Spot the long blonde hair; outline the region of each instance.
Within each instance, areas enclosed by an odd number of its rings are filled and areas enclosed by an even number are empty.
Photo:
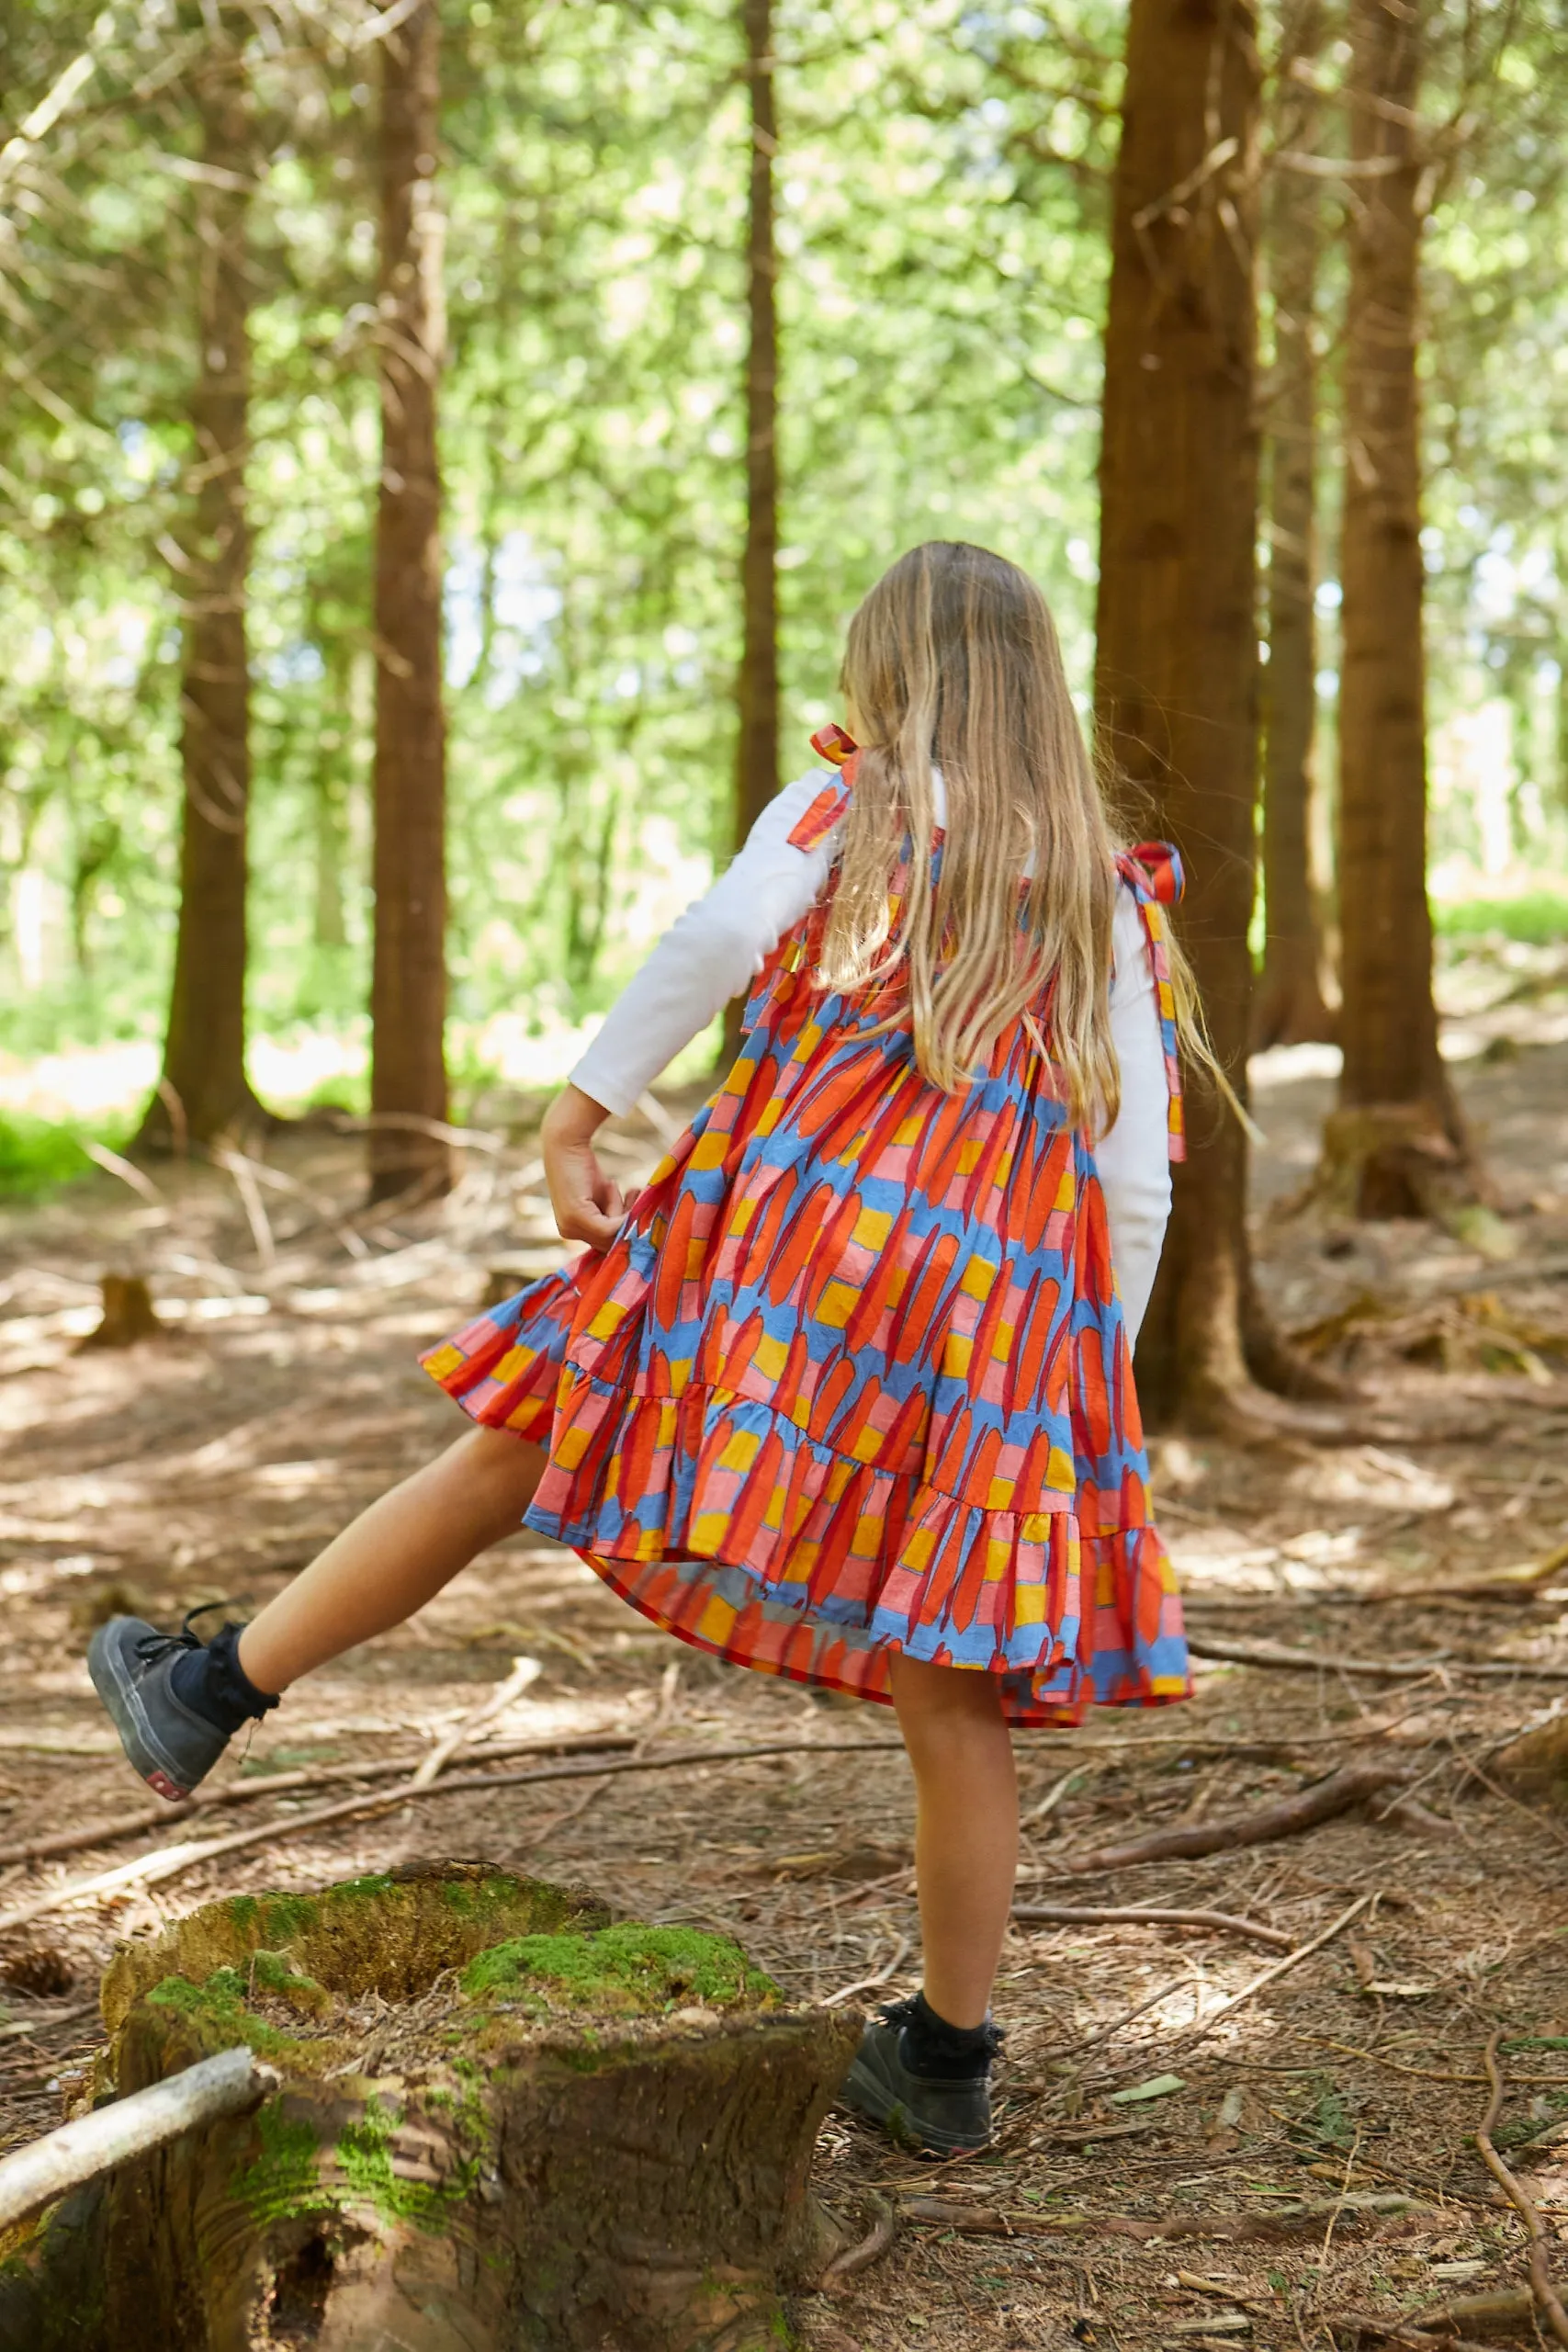
[[[1072,1122],[1108,1129],[1119,1111],[1119,1076],[1109,1021],[1116,844],[1068,688],[1056,631],[1042,593],[1022,571],[993,553],[968,543],[936,541],[917,547],[896,562],[861,604],[851,623],[840,680],[862,748],[848,814],[840,876],[825,928],[820,978],[838,990],[902,983],[919,1071],[949,1092],[967,1085],[1003,1029],[1051,989],[1050,1044]],[[940,865],[933,882],[934,766],[942,771],[948,819]],[[896,910],[888,886],[909,842],[908,880]]]

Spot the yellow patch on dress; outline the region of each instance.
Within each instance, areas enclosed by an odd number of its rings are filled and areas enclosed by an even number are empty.
[[[973,1353],[973,1341],[971,1338],[949,1331],[943,1342],[941,1369],[944,1375],[961,1379],[967,1375]]]
[[[686,1164],[694,1170],[710,1170],[722,1165],[730,1141],[728,1133],[710,1128],[697,1139]]]
[[[727,1511],[700,1513],[692,1522],[691,1545],[694,1551],[705,1556],[716,1556],[717,1546],[723,1542],[730,1524],[731,1514]]]
[[[972,1256],[967,1263],[960,1283],[960,1291],[978,1301],[984,1302],[994,1284],[998,1270],[997,1265],[978,1256]]]
[[[1046,1482],[1049,1488],[1058,1491],[1073,1491],[1076,1487],[1076,1468],[1072,1458],[1063,1448],[1053,1446],[1048,1456]]]
[[[700,1639],[720,1645],[727,1644],[734,1626],[738,1611],[716,1593],[711,1593],[708,1599],[695,1630]]]
[[[816,1311],[816,1319],[832,1328],[844,1329],[861,1295],[859,1287],[841,1281],[833,1281],[827,1285]]]
[[[857,1219],[852,1237],[853,1242],[872,1250],[879,1250],[886,1246],[893,1223],[892,1212],[863,1208]]]
[[[991,1350],[992,1360],[1000,1363],[1008,1362],[1012,1352],[1017,1329],[1013,1323],[1004,1320],[999,1324],[994,1338]]]
[[[756,1341],[751,1356],[752,1366],[766,1379],[775,1380],[781,1376],[788,1358],[788,1348],[784,1341],[764,1333]]]
[[[986,1508],[990,1510],[1005,1512],[1010,1510],[1016,1485],[1012,1478],[996,1475],[989,1480]]]
[[[760,1448],[761,1440],[756,1433],[748,1430],[739,1429],[733,1430],[719,1455],[717,1467],[722,1470],[744,1473],[750,1470]]]
[[[1035,1583],[1021,1583],[1016,1588],[1013,1600],[1013,1620],[1015,1626],[1042,1624],[1045,1619],[1045,1592],[1043,1586]]]
[[[551,1457],[556,1467],[570,1470],[575,1469],[584,1457],[589,1444],[589,1431],[580,1425],[566,1429],[551,1446]]]
[[[426,1355],[423,1360],[424,1367],[436,1381],[442,1381],[449,1374],[459,1371],[468,1360],[462,1351],[448,1341]]]
[[[934,1533],[930,1528],[916,1528],[910,1532],[903,1547],[903,1565],[915,1573],[921,1573],[929,1566],[935,1544]]]

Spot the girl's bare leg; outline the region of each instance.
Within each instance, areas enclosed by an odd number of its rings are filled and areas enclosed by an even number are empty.
[[[952,2026],[970,2030],[984,2023],[1010,1912],[1018,1855],[1018,1796],[1012,1747],[995,1677],[983,1671],[935,1666],[896,1656],[891,1662],[891,1691],[917,1783],[916,1871],[924,1950],[924,1992],[929,2007]]]
[[[245,1627],[239,1643],[239,1662],[254,1689],[275,1696],[313,1668],[411,1617],[482,1551],[515,1531],[537,1485],[546,1460],[542,1448],[502,1430],[473,1428],[434,1461],[374,1502]]]

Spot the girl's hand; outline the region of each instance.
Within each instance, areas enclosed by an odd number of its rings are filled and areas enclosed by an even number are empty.
[[[609,1114],[604,1107],[570,1084],[550,1106],[541,1129],[541,1149],[553,1213],[562,1239],[585,1242],[595,1252],[604,1253],[615,1240],[625,1210],[619,1187],[604,1173],[592,1148],[592,1136]]]

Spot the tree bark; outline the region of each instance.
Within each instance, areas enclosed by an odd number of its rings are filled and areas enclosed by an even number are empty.
[[[375,906],[372,992],[370,1190],[372,1199],[446,1190],[451,1174],[449,1145],[430,1129],[448,1114],[444,1030],[446,1010],[445,733],[442,683],[441,488],[436,441],[437,390],[445,340],[441,221],[434,187],[439,132],[439,14],[435,0],[423,0],[381,45],[380,383],[382,457],[376,537],[375,623],[377,663],[373,874]]]
[[[618,1925],[582,1894],[460,1863],[423,1866],[303,1896],[263,1895],[206,1905],[150,1943],[122,1946],[102,1989],[115,2092],[130,2094],[237,2043],[249,2043],[278,2080],[254,2113],[227,2116],[109,2176],[92,2231],[79,2207],[69,2218],[81,2266],[68,2286],[74,2306],[98,2313],[96,2333],[69,2335],[58,2325],[62,2278],[45,2223],[11,2276],[9,2312],[41,2352],[80,2342],[83,2352],[366,2351],[372,2345],[446,2352],[769,2352],[786,2335],[781,2293],[813,2282],[844,2241],[809,2193],[809,2165],[819,2120],[853,2050],[859,2025],[840,2012],[790,2010],[733,1944],[696,1931]]]
[[[1239,1093],[1245,1089],[1253,978],[1247,938],[1254,888],[1257,770],[1255,290],[1259,77],[1250,0],[1199,0],[1180,11],[1159,0],[1131,0],[1121,150],[1116,165],[1100,480],[1101,533],[1095,707],[1102,747],[1142,802],[1137,819],[1180,847],[1189,881],[1180,933],[1193,962],[1215,1051]],[[1247,1136],[1196,1075],[1190,1080],[1188,1161],[1176,1170],[1173,1215],[1136,1361],[1141,1397],[1157,1418],[1201,1426],[1224,1416],[1248,1382],[1249,1353],[1266,1374],[1266,1336],[1251,1286],[1246,1226]]]
[[[738,850],[779,786],[777,555],[778,537],[776,261],[773,207],[773,170],[777,143],[773,46],[773,0],[740,0],[750,110],[750,151],[746,253],[746,291],[749,334],[745,367],[746,444],[746,522],[741,579],[743,639],[737,684],[738,730],[733,828]],[[738,1039],[740,1007],[736,1003],[726,1017],[727,1047]]]
[[[1313,870],[1314,741],[1316,713],[1316,650],[1314,600],[1316,583],[1317,360],[1314,343],[1322,207],[1316,181],[1277,168],[1269,192],[1266,223],[1267,255],[1273,299],[1275,361],[1268,431],[1269,517],[1268,626],[1269,661],[1263,674],[1264,764],[1263,861],[1266,941],[1253,1022],[1253,1048],[1334,1038],[1336,1023],[1326,1002],[1320,890]],[[1311,153],[1315,149],[1322,110],[1314,89],[1290,71],[1297,61],[1314,62],[1324,40],[1324,17],[1319,0],[1307,0],[1280,62],[1279,146]]]
[[[1357,177],[1346,330],[1338,890],[1341,936],[1343,1066],[1337,1110],[1326,1125],[1319,1189],[1360,1216],[1427,1215],[1452,1206],[1473,1191],[1463,1125],[1440,1057],[1433,985],[1433,937],[1427,891],[1427,776],[1417,387],[1420,153],[1413,127],[1420,81],[1419,15],[1393,0],[1351,0],[1351,154],[1358,164],[1386,167]]]
[[[142,1149],[164,1150],[209,1142],[265,1117],[247,1081],[245,1064],[247,831],[250,775],[246,591],[251,546],[246,507],[250,360],[247,243],[253,142],[248,91],[231,51],[223,48],[197,84],[204,164],[213,175],[196,189],[197,366],[191,399],[194,509],[181,556],[183,629],[181,758],[184,782],[176,944],[160,1089],[144,1114],[136,1142]]]

